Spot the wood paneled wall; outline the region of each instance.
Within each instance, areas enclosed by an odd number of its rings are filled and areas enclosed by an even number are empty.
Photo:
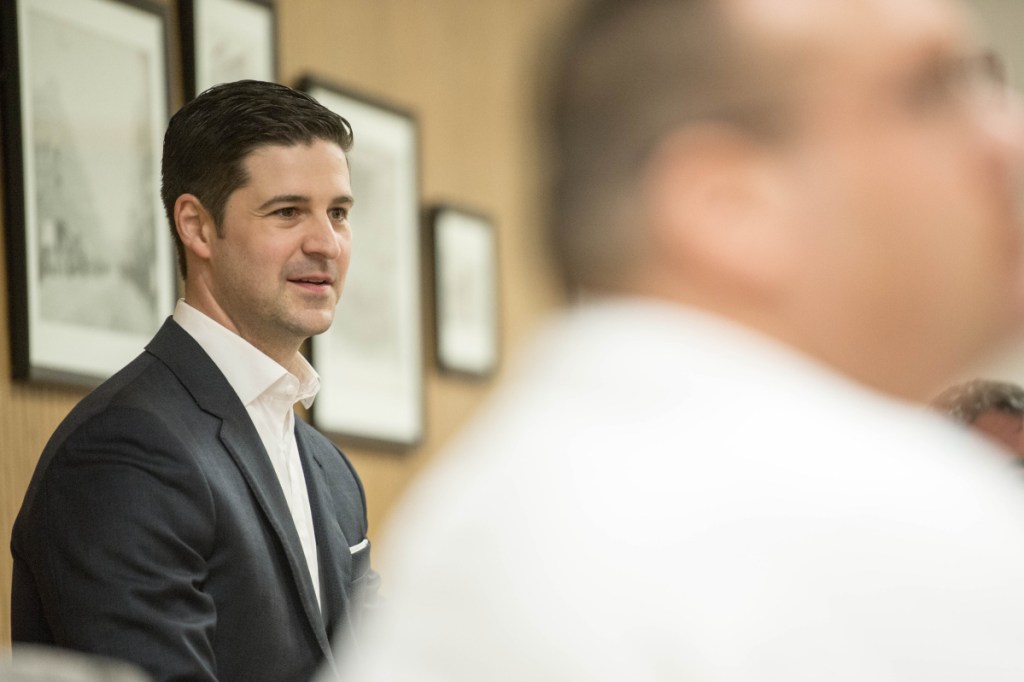
[[[539,168],[533,123],[537,49],[544,34],[575,0],[278,0],[280,81],[292,85],[303,75],[315,74],[415,112],[420,129],[421,197],[425,205],[444,199],[484,210],[496,219],[499,237],[503,370],[489,382],[472,382],[439,374],[425,351],[427,432],[424,443],[413,451],[398,453],[345,447],[362,475],[369,496],[371,534],[379,533],[395,500],[410,481],[484,400],[526,335],[560,300],[544,258],[538,229],[543,216],[535,193]],[[0,257],[0,646],[9,642],[10,529],[38,455],[53,429],[85,392],[11,382],[10,375],[6,268]],[[176,0],[164,0],[172,13],[173,105],[180,105],[182,98],[174,16]],[[0,222],[0,235],[8,228]]]

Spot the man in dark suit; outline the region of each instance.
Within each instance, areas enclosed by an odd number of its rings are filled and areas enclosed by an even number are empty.
[[[320,380],[298,351],[304,340],[330,327],[351,254],[348,215],[353,202],[346,154],[353,142],[349,123],[304,94],[276,84],[244,81],[214,87],[183,107],[170,121],[164,142],[162,195],[176,244],[186,290],[174,313],[140,356],[83,400],[60,425],[43,453],[13,530],[12,634],[15,642],[39,642],[137,662],[158,680],[280,681],[307,680],[330,653],[330,638],[351,632],[376,593],[377,576],[370,566],[364,491],[352,465],[330,441],[293,414],[294,403],[311,404]]]

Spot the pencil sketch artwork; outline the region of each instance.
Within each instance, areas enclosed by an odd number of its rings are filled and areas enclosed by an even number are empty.
[[[373,147],[369,141],[361,141],[360,147],[349,155],[351,183],[356,200],[351,220],[353,235],[352,257],[346,282],[334,325],[333,339],[346,345],[361,359],[386,367],[396,367],[401,363],[399,343],[401,337],[398,284],[399,276],[397,255],[399,216],[395,198],[397,194],[398,161],[391,152]]]
[[[151,144],[153,115],[146,75],[152,69],[145,51],[112,41],[48,14],[38,13],[29,17],[31,83],[32,146],[36,169],[34,235],[38,298],[39,317],[48,321],[147,335],[160,324],[154,222],[159,212],[154,189],[158,183]]]
[[[274,36],[272,12],[269,7],[242,0],[195,0],[195,23],[197,52],[196,59],[196,88],[198,92],[217,84],[243,79],[275,81],[273,44]]]
[[[492,370],[497,361],[497,306],[494,233],[492,227],[483,219],[456,211],[445,211],[440,216],[437,226],[436,247],[437,251],[439,350],[443,364],[453,369],[479,374],[484,374]]]
[[[487,234],[453,221],[452,225],[442,237],[441,248],[448,256],[440,270],[440,290],[441,316],[447,325],[465,335],[478,334],[480,329],[486,328],[493,322],[490,318],[493,311],[491,282],[486,260],[476,256],[481,253],[487,255],[488,244],[480,242],[487,239]]]

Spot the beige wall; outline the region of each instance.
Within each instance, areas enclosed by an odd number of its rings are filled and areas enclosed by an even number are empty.
[[[1024,41],[1021,40],[1024,29],[1024,5],[1016,0],[967,0],[966,4],[973,10],[980,22],[984,39],[998,51],[1010,65],[1010,81],[1018,89],[1024,88]]]
[[[542,213],[535,197],[536,147],[531,125],[535,47],[541,34],[572,0],[278,0],[281,82],[292,84],[309,72],[414,111],[420,127],[421,199],[427,204],[440,200],[458,202],[491,213],[499,229],[502,342],[506,360],[546,311],[559,303],[543,258],[537,232]],[[23,385],[10,381],[6,267],[0,260],[0,643],[9,642],[10,529],[36,460],[48,436],[83,393],[79,390]],[[497,380],[481,383],[441,376],[425,354],[427,433],[422,447],[400,454],[346,447],[362,476],[369,494],[371,528],[379,532],[392,505],[407,483],[477,408]],[[178,74],[174,75],[174,102],[181,103]],[[165,0],[173,11],[176,0]]]
[[[998,52],[1006,63],[1010,84],[1020,93],[1024,93],[1024,28],[1024,4],[1018,0],[967,0],[966,4],[973,10],[979,22],[984,41]],[[1008,345],[1000,354],[970,369],[960,378],[964,380],[981,377],[1013,382],[1024,386],[1024,333]]]

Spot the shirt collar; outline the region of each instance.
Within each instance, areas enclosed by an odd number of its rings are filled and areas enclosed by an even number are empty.
[[[301,354],[297,354],[295,365],[297,374],[293,374],[240,336],[188,304],[180,298],[173,313],[173,320],[195,339],[223,373],[243,404],[248,405],[270,390],[277,398],[291,398],[290,405],[299,400],[307,410],[312,404],[320,386],[319,376],[310,364]]]

